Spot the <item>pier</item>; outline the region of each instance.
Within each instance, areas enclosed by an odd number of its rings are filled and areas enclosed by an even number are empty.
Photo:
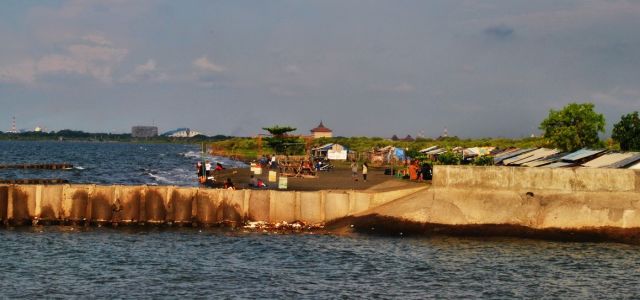
[[[73,165],[72,164],[62,163],[45,163],[41,164],[0,164],[0,169],[38,169],[59,170],[63,170],[72,169]]]

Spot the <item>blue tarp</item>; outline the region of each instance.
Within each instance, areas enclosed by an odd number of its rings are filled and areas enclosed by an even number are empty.
[[[395,148],[395,156],[400,160],[404,160],[405,158],[405,150],[400,148]]]

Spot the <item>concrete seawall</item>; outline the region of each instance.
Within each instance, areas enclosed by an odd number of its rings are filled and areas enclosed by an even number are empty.
[[[301,221],[312,224],[321,223],[361,212],[402,197],[425,188],[419,188],[375,193],[355,191],[329,191],[307,192],[256,190],[228,190],[191,188],[167,186],[35,185],[0,185],[0,221],[9,225],[54,224],[166,224],[164,223],[203,226],[227,222],[262,221],[271,223]]]
[[[561,232],[562,239],[577,233],[640,243],[640,171],[613,169],[564,169],[446,166],[435,166],[432,187],[373,192],[348,190],[306,192],[259,190],[225,190],[162,186],[42,185],[0,185],[0,222],[11,225],[54,224],[172,224],[194,226],[205,226],[227,222],[263,221],[269,223],[302,221],[308,224],[333,223],[329,226],[358,227],[368,231],[372,228],[405,231],[409,227],[418,233],[443,233],[483,235],[510,235],[544,237]]]
[[[520,232],[559,230],[569,232],[599,232],[614,231],[618,235],[630,235],[640,243],[640,172],[626,169],[589,169],[585,168],[565,169],[452,166],[435,166],[432,187],[357,214],[360,218],[376,216],[381,218],[369,223],[382,226],[381,222],[390,223],[388,218],[443,228],[443,231],[460,232],[462,228],[467,228],[469,232],[484,234],[498,227],[498,235],[515,228]],[[431,230],[423,226],[420,230]]]

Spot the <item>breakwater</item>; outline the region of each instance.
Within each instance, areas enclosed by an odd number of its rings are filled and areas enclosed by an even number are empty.
[[[170,224],[193,226],[206,226],[229,222],[263,221],[271,223],[300,221],[309,224],[327,224],[334,226],[368,230],[375,227],[378,232],[394,234],[398,232],[426,234],[483,235],[503,235],[561,239],[584,236],[588,239],[612,239],[636,243],[640,242],[640,175],[638,171],[619,169],[565,169],[447,166],[435,166],[432,186],[407,189],[379,191],[328,190],[324,191],[224,190],[169,186],[78,185],[0,185],[0,221],[12,225],[49,224]]]
[[[561,169],[498,167],[434,166],[433,187],[357,214],[347,222],[360,224],[363,228],[388,224],[394,227],[392,231],[410,230],[429,234],[435,231],[442,233],[480,235],[506,235],[540,237],[559,237],[580,234],[597,239],[610,237],[636,243],[640,242],[640,173],[636,170],[573,168]]]
[[[329,191],[307,192],[260,190],[232,190],[196,188],[168,186],[76,185],[0,185],[0,219],[3,223],[13,225],[52,224],[169,224],[196,226],[205,226],[228,222],[262,221],[271,223],[301,221],[312,224],[317,224],[367,210],[403,197],[424,188],[409,189],[374,193],[354,191]]]

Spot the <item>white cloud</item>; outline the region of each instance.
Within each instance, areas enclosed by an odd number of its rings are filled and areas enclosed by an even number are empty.
[[[223,72],[227,69],[222,66],[218,65],[210,61],[209,60],[206,56],[203,56],[193,61],[193,65],[197,70],[201,71],[210,72],[214,72],[218,73]]]
[[[98,45],[107,46],[111,46],[112,44],[111,42],[102,36],[95,34],[89,34],[91,35],[87,35],[82,38],[84,40],[92,43]]]
[[[83,37],[81,43],[75,43],[68,46],[62,53],[48,54],[38,58],[28,58],[17,64],[6,66],[0,66],[0,81],[16,83],[31,84],[37,81],[38,77],[44,75],[69,74],[75,74],[88,76],[103,82],[108,83],[112,81],[112,72],[114,67],[117,66],[128,53],[127,49],[113,47],[111,42],[105,38],[94,34],[91,38]]]
[[[165,73],[159,70],[154,59],[149,59],[146,63],[136,66],[132,73],[126,75],[119,81],[124,82],[137,82],[141,81],[158,82],[168,80],[169,76]]]
[[[4,68],[0,67],[0,82],[17,83],[26,83],[28,84],[33,82],[35,75],[35,62],[28,60],[26,60],[19,63],[15,64],[10,67]]]

